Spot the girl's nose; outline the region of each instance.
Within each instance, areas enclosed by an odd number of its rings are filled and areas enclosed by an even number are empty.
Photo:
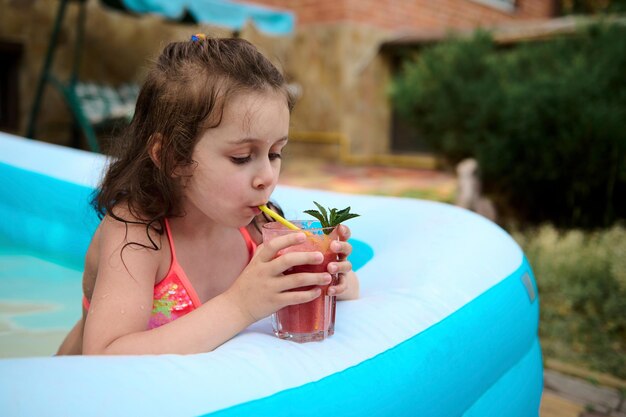
[[[276,174],[275,169],[272,165],[270,159],[265,160],[256,172],[253,181],[253,188],[262,190],[270,187],[274,183]]]

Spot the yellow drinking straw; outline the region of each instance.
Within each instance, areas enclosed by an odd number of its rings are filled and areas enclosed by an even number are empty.
[[[301,229],[281,216],[277,213],[270,209],[266,205],[262,205],[257,207],[266,214],[268,215],[278,222],[282,224],[288,228],[292,230],[301,230]],[[305,230],[303,231],[308,237],[313,235],[309,232]]]
[[[278,222],[282,224],[290,229],[295,230],[300,230],[300,228],[295,225],[284,218],[277,213],[268,208],[266,205],[262,205],[258,207],[258,208],[266,214],[268,215]]]

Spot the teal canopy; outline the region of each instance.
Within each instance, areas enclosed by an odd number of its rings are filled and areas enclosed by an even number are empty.
[[[265,7],[259,5],[228,0],[101,0],[102,3],[114,8],[137,14],[156,14],[172,20],[209,24],[225,27],[237,31],[241,30],[249,19],[260,31],[275,35],[285,35],[293,32],[295,24],[295,15],[289,11]]]

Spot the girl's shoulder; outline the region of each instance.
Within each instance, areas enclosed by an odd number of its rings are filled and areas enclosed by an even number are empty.
[[[94,238],[98,239],[99,247],[108,246],[119,247],[120,251],[126,247],[132,247],[134,250],[139,249],[145,249],[151,252],[160,252],[165,231],[162,223],[158,221],[150,222],[139,218],[126,208],[116,207],[112,214],[106,214],[98,228],[97,232]]]
[[[143,281],[149,287],[154,285],[160,276],[162,276],[169,266],[170,260],[169,246],[166,237],[156,228],[161,226],[149,227],[146,222],[133,216],[127,211],[116,211],[113,216],[108,214],[104,217],[94,238],[98,240],[95,244],[98,251],[96,258],[98,274],[98,280],[108,277],[115,280],[122,276],[128,275],[136,282]]]

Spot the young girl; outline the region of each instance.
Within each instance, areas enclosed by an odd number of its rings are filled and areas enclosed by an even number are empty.
[[[253,323],[285,306],[310,301],[320,295],[320,289],[288,291],[298,287],[329,284],[332,273],[340,273],[339,284],[329,287],[329,293],[344,299],[358,297],[358,282],[346,257],[351,250],[348,227],[339,226],[340,241],[332,243],[340,261],[329,264],[328,273],[282,274],[295,265],[322,263],[322,253],[290,253],[277,257],[278,251],[305,239],[301,232],[260,245],[255,222],[262,218],[257,206],[267,203],[277,183],[283,149],[287,143],[290,114],[293,104],[284,79],[277,69],[248,42],[240,39],[214,39],[195,36],[189,41],[169,44],[163,51],[141,89],[134,117],[104,178],[93,203],[103,218],[88,248],[83,281],[83,316],[60,347],[58,354],[130,354],[193,353],[211,351]]]

